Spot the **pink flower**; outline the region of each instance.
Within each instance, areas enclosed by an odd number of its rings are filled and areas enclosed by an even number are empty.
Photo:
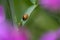
[[[4,22],[5,20],[5,15],[4,8],[1,4],[0,7],[0,23]]]
[[[39,40],[60,40],[60,30],[56,30],[58,31],[50,31],[42,35]]]
[[[58,0],[39,0],[39,3],[42,7],[53,11],[54,10],[59,10],[60,8],[60,1]]]
[[[30,37],[30,32],[26,29],[22,27],[21,26],[18,30],[15,28],[13,29],[12,34],[12,40],[30,40],[31,36]]]
[[[11,24],[7,21],[6,20],[5,15],[4,8],[1,4],[0,7],[0,40],[8,40],[10,36],[11,31],[12,27],[11,29],[12,25],[9,25]]]

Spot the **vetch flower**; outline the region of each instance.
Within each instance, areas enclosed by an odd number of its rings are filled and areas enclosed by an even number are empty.
[[[11,29],[12,25],[9,25],[11,24],[7,21],[6,20],[5,15],[4,8],[1,4],[0,7],[0,40],[9,40],[10,35],[11,31],[12,27]]]
[[[15,28],[13,29],[11,37],[13,37],[10,39],[15,40],[30,40],[31,37],[30,32],[25,28],[21,27],[17,29],[18,28]]]
[[[5,17],[4,8],[1,4],[0,7],[0,23],[1,23],[5,21]]]
[[[39,40],[60,40],[60,30],[56,30],[58,31],[52,31],[48,32],[41,36]]]
[[[39,0],[39,4],[44,8],[49,9],[50,11],[53,10],[51,11],[55,10],[59,10],[60,8],[60,0]]]

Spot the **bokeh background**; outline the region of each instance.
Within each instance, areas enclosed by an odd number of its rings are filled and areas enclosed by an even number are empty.
[[[32,40],[38,40],[40,36],[44,34],[46,32],[50,30],[55,30],[59,28],[60,22],[60,14],[59,10],[57,11],[50,11],[44,8],[40,5],[39,0],[0,0],[0,5],[3,5],[5,9],[6,19],[12,22],[13,25],[17,25],[17,27],[20,26],[18,27],[22,26],[26,27],[31,31],[32,35]],[[28,14],[28,18],[25,20],[23,20],[23,16],[24,14]]]

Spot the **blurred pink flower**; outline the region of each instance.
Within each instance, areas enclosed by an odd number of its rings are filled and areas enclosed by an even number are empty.
[[[48,32],[43,35],[42,34],[42,38],[41,36],[39,40],[60,40],[60,30],[57,31],[52,31]]]
[[[53,10],[57,10],[60,9],[60,1],[58,0],[39,0],[39,3],[42,7],[53,11]]]
[[[1,23],[5,21],[5,17],[4,8],[1,4],[0,7],[0,23]]]
[[[14,28],[12,32],[12,40],[30,40],[31,36],[29,31],[26,29],[22,27],[21,26],[18,30]]]
[[[10,36],[9,36],[11,32],[11,27],[12,27],[8,21],[7,23],[5,16],[4,8],[1,4],[0,7],[0,40],[8,40]]]

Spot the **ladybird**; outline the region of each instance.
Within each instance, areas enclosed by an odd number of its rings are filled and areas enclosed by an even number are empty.
[[[23,20],[27,20],[28,18],[28,14],[24,14],[23,16]]]

